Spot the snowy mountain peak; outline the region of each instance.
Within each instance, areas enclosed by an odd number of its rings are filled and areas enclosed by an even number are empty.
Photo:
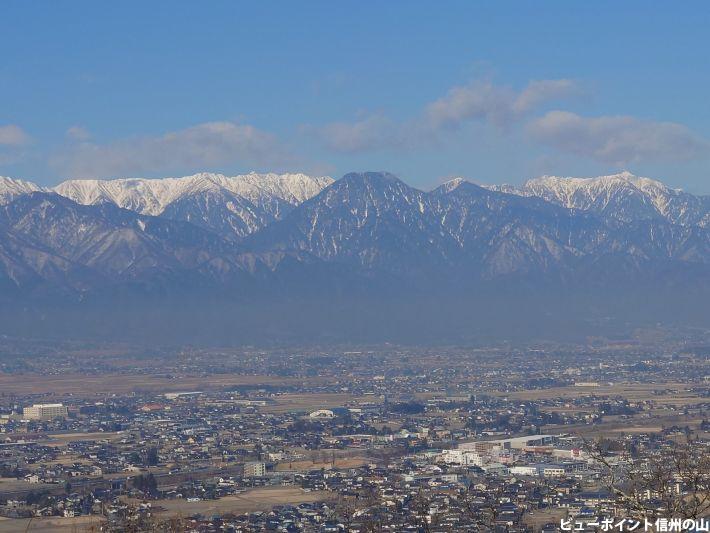
[[[456,177],[445,182],[436,189],[442,192],[448,193],[456,189],[464,183],[468,183],[467,179],[460,177]]]
[[[43,190],[44,189],[31,182],[0,176],[0,205],[6,204],[18,196]]]

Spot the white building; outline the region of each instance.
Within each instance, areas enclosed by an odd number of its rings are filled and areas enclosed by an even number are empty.
[[[538,476],[539,472],[538,467],[533,465],[531,466],[513,466],[509,468],[510,475]]]
[[[543,468],[543,477],[560,477],[565,476],[566,472],[565,468],[558,466],[547,466]]]
[[[315,418],[313,419],[322,418],[334,418],[335,414],[332,410],[325,409],[322,409],[311,412],[309,415],[310,418]]]
[[[32,420],[51,420],[55,418],[65,418],[68,414],[67,407],[60,403],[55,404],[35,404],[30,407],[25,407],[23,410],[23,417]]]
[[[537,476],[552,477],[561,477],[567,474],[568,470],[564,464],[540,464],[535,464],[510,467],[510,474],[515,475]]]
[[[244,464],[244,477],[261,477],[265,476],[266,472],[266,467],[265,463],[261,462],[249,462]]]
[[[468,465],[483,466],[486,462],[484,457],[477,452],[470,450],[455,449],[451,450],[445,450],[441,453],[440,457],[442,461],[448,464],[454,464],[468,466]]]

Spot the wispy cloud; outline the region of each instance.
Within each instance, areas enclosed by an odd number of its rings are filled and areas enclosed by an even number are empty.
[[[66,137],[70,140],[83,142],[88,141],[91,137],[90,133],[85,127],[76,125],[67,129],[66,133]]]
[[[588,157],[606,163],[621,165],[649,161],[685,161],[710,154],[710,142],[700,137],[686,127],[677,123],[648,121],[628,116],[605,116],[590,118],[563,111],[552,111],[528,124],[527,131],[534,140],[572,154]]]
[[[581,90],[578,84],[572,80],[568,79],[556,79],[552,80],[532,80],[523,91],[517,95],[513,103],[512,109],[516,116],[520,116],[537,110],[538,107],[549,102],[580,94]]]
[[[556,80],[531,81],[522,91],[516,92],[512,87],[495,85],[490,82],[477,82],[464,86],[454,87],[443,97],[427,105],[426,116],[429,122],[434,128],[445,127],[459,127],[468,121],[481,120],[489,122],[500,127],[505,127],[522,119],[540,106],[552,101],[568,97],[578,91],[576,83],[566,78]]]
[[[453,87],[444,96],[426,105],[418,115],[407,121],[394,121],[381,114],[374,114],[352,122],[335,122],[316,129],[325,146],[332,150],[342,152],[357,152],[380,149],[417,146],[423,143],[435,141],[446,131],[460,128],[467,123],[477,121],[489,123],[503,129],[523,119],[546,103],[568,97],[579,91],[577,84],[571,79],[531,81],[524,89],[517,91],[511,87],[496,85],[489,81],[477,81],[467,85]]]
[[[25,145],[29,143],[31,139],[29,135],[24,130],[18,126],[13,124],[0,126],[0,145],[12,147],[17,147]]]
[[[289,162],[289,156],[275,137],[250,125],[238,124],[231,122],[208,122],[165,134],[160,136],[131,138],[104,144],[81,142],[73,147],[68,152],[54,158],[52,164],[67,176],[77,178],[126,176],[144,173],[199,170],[234,164],[279,167]]]
[[[334,122],[317,129],[318,133],[326,147],[335,151],[353,153],[395,147],[404,143],[401,125],[382,115],[374,114],[353,122]]]

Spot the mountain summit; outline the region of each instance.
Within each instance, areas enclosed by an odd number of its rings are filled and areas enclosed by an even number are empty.
[[[6,204],[19,196],[33,192],[44,190],[40,187],[31,182],[0,176],[0,205]]]

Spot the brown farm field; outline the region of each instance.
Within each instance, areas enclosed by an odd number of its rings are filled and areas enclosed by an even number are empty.
[[[325,491],[317,491],[307,492],[298,487],[286,486],[288,487],[268,487],[252,489],[240,494],[227,496],[216,500],[204,500],[193,502],[189,502],[184,499],[164,500],[152,501],[154,509],[163,516],[189,516],[199,513],[206,515],[232,513],[238,514],[242,513],[268,510],[278,505],[308,503],[326,500],[332,497],[332,493]]]
[[[27,374],[0,374],[0,390],[7,394],[27,395],[34,394],[65,394],[93,396],[113,393],[118,394],[147,391],[154,392],[169,392],[199,390],[211,390],[242,385],[303,384],[303,379],[271,376],[230,374],[168,376],[158,375],[112,374],[98,375],[72,374],[51,375]]]
[[[342,407],[345,403],[356,402],[363,398],[343,393],[313,393],[309,394],[284,394],[274,397],[275,403],[259,409],[264,412],[275,413],[281,413],[299,411],[308,411],[338,407]]]
[[[275,471],[307,471],[325,469],[344,469],[360,467],[370,462],[366,457],[352,457],[336,458],[334,462],[330,461],[317,461],[315,462],[306,460],[278,463],[275,468]]]
[[[687,391],[693,384],[672,382],[658,383],[621,383],[609,385],[603,385],[596,387],[578,387],[572,386],[518,391],[506,394],[500,393],[496,394],[524,400],[535,400],[561,398],[573,399],[591,396],[604,397],[620,396],[631,401],[646,401],[651,400],[658,403],[678,406],[703,401],[697,393]]]
[[[29,519],[9,519],[0,517],[0,533],[21,533],[26,532],[35,533],[50,533],[99,532],[102,521],[99,516],[82,516],[72,518],[48,517]]]
[[[189,502],[183,499],[152,501],[153,509],[162,517],[169,518],[190,516],[198,513],[206,515],[232,513],[239,514],[247,512],[266,511],[278,505],[307,503],[328,500],[333,495],[326,491],[307,492],[297,487],[269,487],[253,489],[242,494],[224,497],[218,500],[203,500],[195,502]],[[99,531],[102,521],[97,515],[71,518],[56,518],[14,519],[0,518],[0,533],[31,532],[45,533],[56,532],[61,533]],[[141,503],[137,500],[128,500],[133,504]]]

